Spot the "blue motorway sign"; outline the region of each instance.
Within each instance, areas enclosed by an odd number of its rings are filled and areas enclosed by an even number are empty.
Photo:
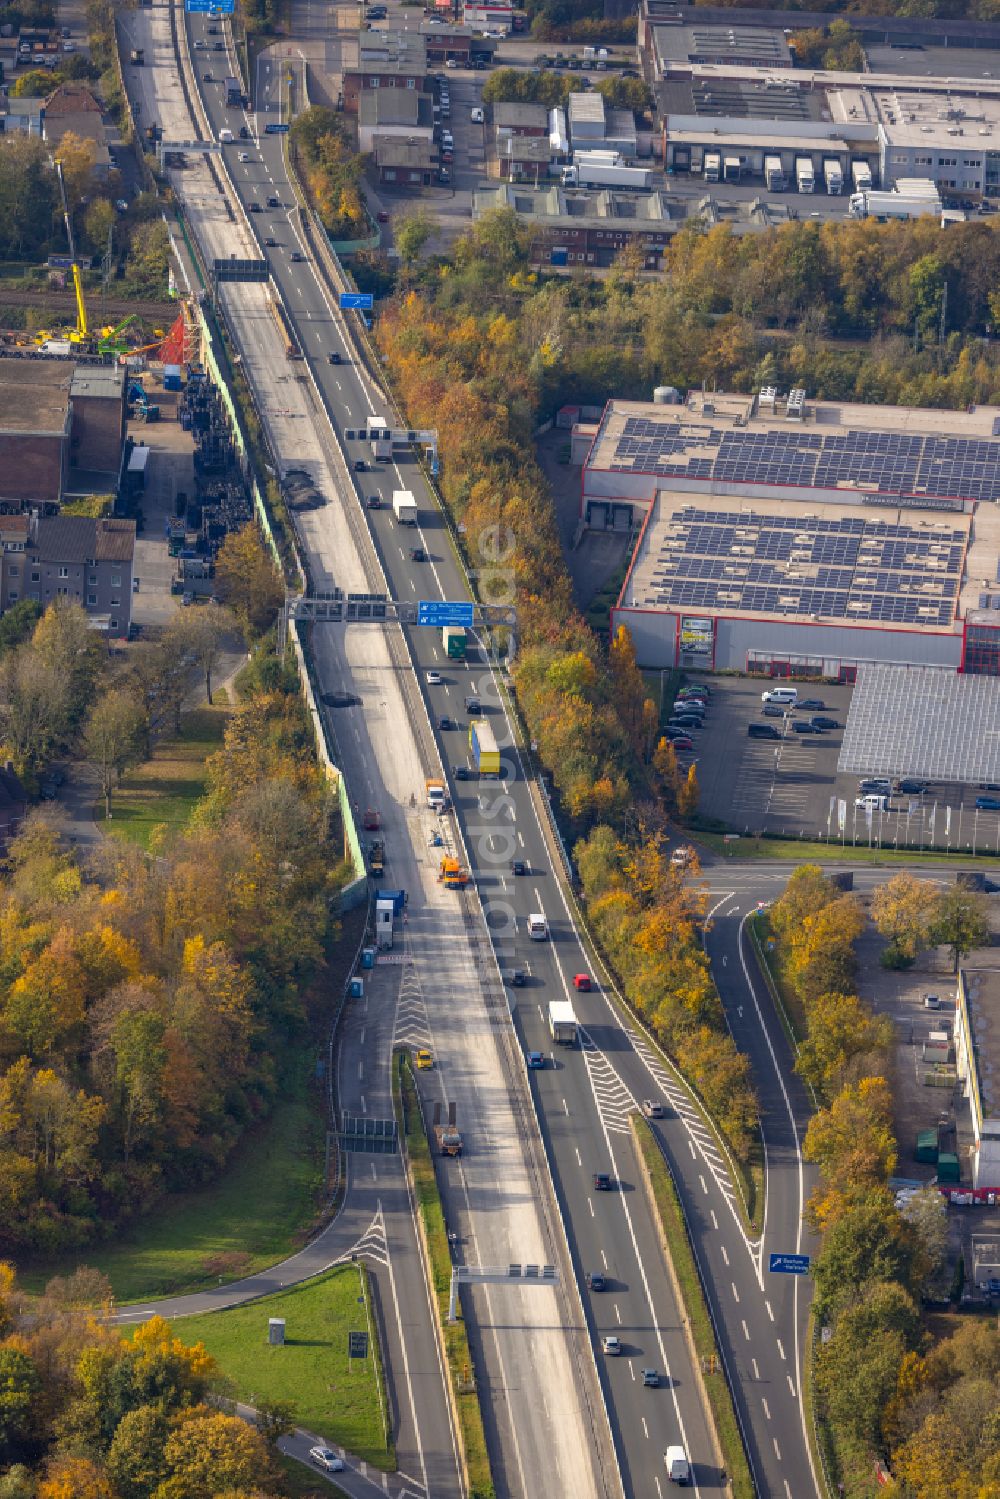
[[[373,310],[373,294],[355,293],[340,293],[339,304],[341,310]]]
[[[474,605],[470,602],[459,601],[421,600],[418,604],[418,624],[433,626],[457,626],[472,627],[474,616]]]
[[[808,1273],[811,1258],[807,1255],[792,1253],[770,1253],[769,1258],[769,1269],[771,1273],[781,1273],[802,1275]]]
[[[185,0],[185,8],[188,13],[203,13],[211,15],[233,14],[235,10],[235,0]]]

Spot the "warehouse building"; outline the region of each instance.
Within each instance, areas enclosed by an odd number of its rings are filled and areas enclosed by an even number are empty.
[[[119,367],[79,364],[61,359],[0,359],[0,502],[17,502],[37,508],[58,504],[71,477],[81,474],[107,476],[111,488],[120,466],[125,430],[125,371]]]
[[[1000,1189],[1000,973],[996,970],[962,970],[959,974],[953,1039],[958,1077],[970,1111],[973,1142],[971,1160],[972,1186],[977,1189]]]
[[[574,454],[584,456],[581,519],[590,528],[640,532],[612,623],[629,626],[641,665],[825,676],[853,682],[862,663],[921,664],[1000,675],[1000,509],[1000,409],[981,408],[965,413],[807,403],[801,390],[782,400],[770,389],[753,397],[698,394],[683,404],[611,402],[597,425],[574,429]]]

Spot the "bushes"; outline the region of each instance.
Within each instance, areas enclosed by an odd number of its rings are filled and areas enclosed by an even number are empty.
[[[289,138],[311,199],[327,231],[336,239],[361,238],[367,231],[367,221],[359,189],[363,160],[343,116],[326,108],[313,106],[298,116],[292,124]]]

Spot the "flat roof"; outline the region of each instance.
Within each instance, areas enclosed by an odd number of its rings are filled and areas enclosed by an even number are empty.
[[[838,772],[863,775],[912,776],[938,783],[971,784],[1000,782],[1000,678],[960,674],[952,669],[924,666],[864,664],[857,667],[857,678],[847,718],[838,761]]]
[[[102,397],[112,399],[122,399],[125,386],[125,369],[120,366],[106,366],[80,365],[74,370],[70,388],[71,397]]]
[[[806,502],[754,500],[744,502],[659,491],[622,593],[623,606],[663,611],[694,610],[743,618],[748,616],[892,628],[952,630],[967,566],[972,517],[962,513],[940,521],[918,511],[875,512],[856,506],[824,505],[820,512]]]
[[[964,990],[974,1049],[970,1062],[975,1066],[983,1122],[1000,1118],[1000,971],[993,969],[963,968],[960,976]],[[995,1241],[994,1262],[1000,1258],[1000,1237]],[[986,1259],[985,1247],[981,1258]]]
[[[63,360],[49,359],[26,360],[0,358],[0,431],[8,433],[40,433],[63,434],[67,424],[70,389],[75,367]]]
[[[653,36],[657,57],[663,60],[693,62],[708,61],[720,57],[745,60],[760,59],[776,66],[791,66],[792,60],[784,30],[778,27],[750,26],[735,23],[736,11],[733,25],[703,24],[696,21],[684,26],[653,24]]]
[[[801,420],[783,414],[780,395],[773,409],[764,394],[691,393],[683,406],[616,400],[607,405],[586,468],[710,484],[714,493],[744,493],[745,486],[826,491],[832,499],[849,492],[875,503],[915,503],[948,511],[962,501],[1000,500],[1000,407],[977,406],[971,412],[812,401],[803,401]]]

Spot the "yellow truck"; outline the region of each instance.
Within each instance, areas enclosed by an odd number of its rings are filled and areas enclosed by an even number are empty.
[[[441,860],[438,879],[447,889],[463,889],[468,883],[468,871],[452,856],[446,856]]]
[[[443,780],[438,777],[430,777],[425,780],[425,789],[427,805],[430,809],[440,812],[447,808],[447,794]]]

